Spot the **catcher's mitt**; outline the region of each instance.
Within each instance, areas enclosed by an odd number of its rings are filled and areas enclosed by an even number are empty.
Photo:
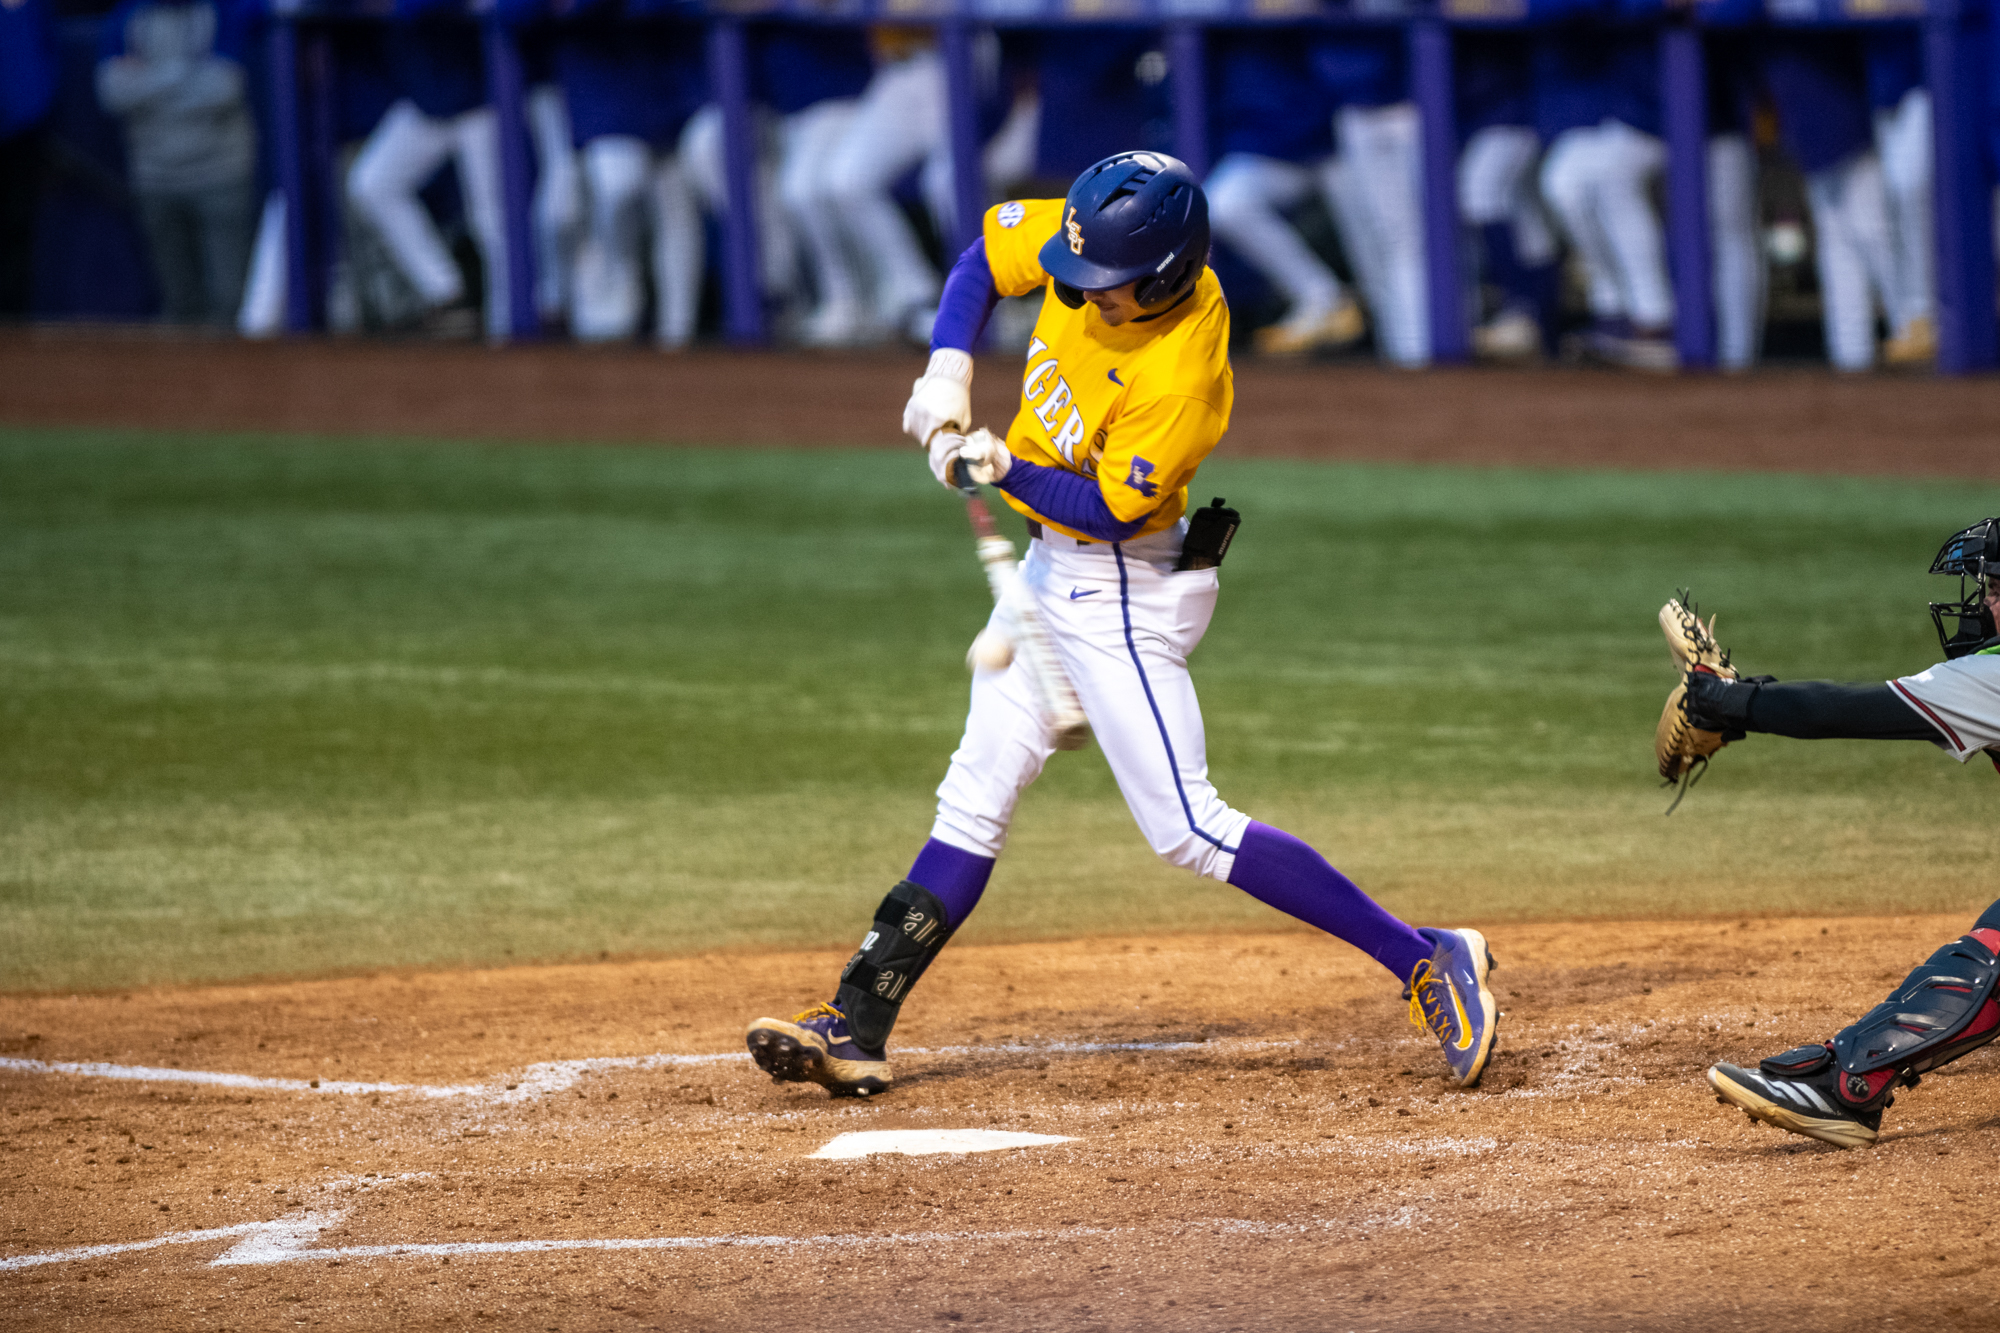
[[[1705,729],[1689,718],[1686,707],[1687,682],[1691,673],[1702,672],[1733,680],[1738,677],[1727,652],[1718,647],[1713,634],[1714,617],[1703,623],[1685,589],[1661,608],[1658,618],[1681,678],[1668,697],[1656,728],[1655,750],[1658,769],[1665,783],[1679,788],[1666,813],[1671,814],[1685,794],[1703,774],[1711,756],[1742,733]]]

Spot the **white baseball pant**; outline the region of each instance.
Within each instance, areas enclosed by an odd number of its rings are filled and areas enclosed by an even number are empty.
[[[765,293],[780,300],[794,291],[797,284],[797,244],[786,213],[777,205],[777,163],[770,117],[760,111],[755,120],[756,167],[754,172],[761,283]],[[696,111],[683,130],[678,149],[681,164],[707,210],[719,217],[727,216],[728,200],[721,107],[711,103]]]
[[[1755,152],[1745,135],[1731,134],[1712,136],[1707,147],[1707,186],[1718,365],[1725,370],[1745,370],[1757,361],[1763,332],[1766,271],[1759,226]]]
[[[544,320],[560,317],[568,310],[571,271],[583,214],[581,179],[564,95],[557,84],[541,84],[531,89],[526,104],[527,123],[534,144],[538,171],[532,209],[536,265],[536,308]]]
[[[1880,162],[1872,150],[1855,154],[1840,164],[1806,175],[1807,196],[1815,231],[1816,266],[1821,287],[1824,329],[1830,363],[1841,371],[1864,371],[1874,366],[1876,350],[1875,325],[1876,298],[1888,310],[1893,299],[1895,266],[1887,196]]]
[[[1665,259],[1663,230],[1650,198],[1651,184],[1665,164],[1664,142],[1613,119],[1599,125],[1568,130],[1555,138],[1544,160],[1541,175],[1542,192],[1584,264],[1591,315],[1602,320],[1624,318],[1651,330],[1670,325],[1675,310]]]
[[[691,188],[674,154],[655,155],[642,138],[609,134],[591,140],[583,148],[583,170],[589,197],[588,232],[579,252],[574,297],[573,327],[578,338],[587,342],[629,338],[636,331],[643,301],[640,270],[642,239],[650,228],[657,339],[665,347],[683,347],[693,336],[699,303],[704,247],[701,218]]]
[[[1932,104],[1927,88],[1912,88],[1895,107],[1878,111],[1875,116],[1875,139],[1884,177],[1895,258],[1895,289],[1892,319],[1899,334],[1914,320],[1934,316],[1935,294]]]
[[[266,338],[276,336],[283,331],[288,307],[287,290],[288,261],[286,197],[281,189],[272,188],[265,197],[237,319],[238,334],[246,338]]]
[[[1186,661],[1208,627],[1219,589],[1218,570],[1174,572],[1182,532],[1172,531],[1121,544],[1081,544],[1055,534],[1032,542],[1020,571],[1092,726],[1094,736],[1146,841],[1164,861],[1226,882],[1249,817],[1225,805],[1207,777],[1204,726]],[[1030,684],[1018,665],[975,673],[965,733],[941,785],[933,838],[983,857],[999,856],[1021,792],[1038,776],[1052,751]]]
[[[1457,183],[1461,219],[1473,228],[1508,223],[1518,258],[1527,266],[1538,267],[1554,260],[1557,250],[1556,238],[1535,186],[1535,167],[1542,149],[1537,134],[1526,126],[1490,125],[1475,132],[1468,140],[1457,164]]]
[[[1287,324],[1317,325],[1343,301],[1343,288],[1336,275],[1284,217],[1287,212],[1301,205],[1317,189],[1328,192],[1328,162],[1305,165],[1245,152],[1231,152],[1215,165],[1205,185],[1212,231],[1240,257],[1255,267],[1288,302]]]
[[[864,257],[873,273],[872,318],[879,327],[895,328],[914,310],[935,303],[942,285],[890,190],[900,177],[923,162],[945,139],[945,93],[943,65],[936,51],[925,50],[877,69],[826,167],[826,191],[851,253]]]
[[[448,159],[454,163],[471,233],[480,253],[485,277],[485,323],[489,338],[504,339],[509,331],[508,269],[500,192],[496,117],[488,106],[446,120],[428,117],[406,98],[392,105],[366,141],[349,174],[346,189],[353,206],[373,226],[396,264],[430,306],[446,305],[465,296],[462,276],[417,192]]]
[[[1034,92],[1025,92],[1015,98],[1002,124],[982,149],[981,166],[989,192],[1003,195],[1008,187],[1033,175],[1040,122],[1040,99]],[[942,235],[949,237],[955,230],[956,206],[953,156],[947,135],[924,162],[921,184],[926,203]]]
[[[830,97],[783,118],[779,127],[779,151],[775,190],[783,212],[801,240],[814,277],[819,304],[813,320],[826,327],[856,327],[861,321],[863,281],[858,259],[850,253],[836,214],[829,169],[835,150],[848,131],[859,106],[859,99]]]
[[[1422,201],[1420,124],[1415,104],[1406,102],[1374,107],[1346,106],[1335,112],[1335,130],[1339,150],[1332,199],[1360,284],[1373,310],[1379,352],[1390,363],[1408,368],[1428,364],[1430,351]]]

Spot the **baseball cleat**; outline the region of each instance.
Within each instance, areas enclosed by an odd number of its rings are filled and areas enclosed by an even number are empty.
[[[1303,356],[1323,348],[1334,349],[1347,347],[1359,341],[1366,333],[1367,321],[1359,305],[1351,299],[1345,299],[1325,313],[1306,313],[1260,329],[1253,334],[1253,345],[1258,354],[1266,356]]]
[[[1930,316],[1917,316],[1910,320],[1900,332],[1883,343],[1881,351],[1884,364],[1893,367],[1908,367],[1928,365],[1937,358],[1937,334],[1935,322]]]
[[[1482,933],[1471,929],[1451,930],[1420,928],[1417,933],[1436,947],[1433,956],[1416,964],[1406,991],[1411,1024],[1429,1030],[1439,1041],[1457,1087],[1476,1086],[1490,1057],[1497,1034],[1498,1005],[1485,981],[1495,965]]]
[[[1847,1076],[1830,1060],[1808,1077],[1791,1077],[1719,1063],[1707,1070],[1706,1079],[1721,1101],[1744,1110],[1752,1119],[1842,1148],[1871,1147],[1878,1139],[1883,1105],[1865,1111],[1854,1106],[1842,1095],[1841,1084]]]
[[[885,1052],[869,1052],[852,1040],[845,1015],[831,1004],[822,1003],[788,1020],[761,1017],[750,1025],[745,1036],[752,1060],[776,1082],[814,1082],[826,1088],[832,1096],[869,1097],[887,1090],[893,1078]]]

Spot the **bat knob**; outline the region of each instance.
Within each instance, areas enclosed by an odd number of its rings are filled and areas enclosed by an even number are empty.
[[[952,475],[956,486],[968,496],[977,494],[979,487],[970,474],[970,466],[962,457],[954,460],[952,467]]]

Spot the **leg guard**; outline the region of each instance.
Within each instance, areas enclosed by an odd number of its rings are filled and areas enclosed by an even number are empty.
[[[907,880],[896,885],[877,908],[873,926],[843,971],[834,1004],[845,1014],[855,1042],[866,1050],[882,1051],[908,992],[948,941],[952,930],[940,901],[924,887]]]
[[[2000,1035],[2000,1003],[1993,994],[2000,979],[2000,930],[1983,926],[1941,949],[1916,969],[1890,997],[1833,1039],[1832,1052],[1845,1076],[1845,1091],[1856,1100],[1881,1094],[1898,1081],[1913,1086],[1920,1075],[1956,1059]],[[1789,1051],[1779,1062],[1799,1053]]]

